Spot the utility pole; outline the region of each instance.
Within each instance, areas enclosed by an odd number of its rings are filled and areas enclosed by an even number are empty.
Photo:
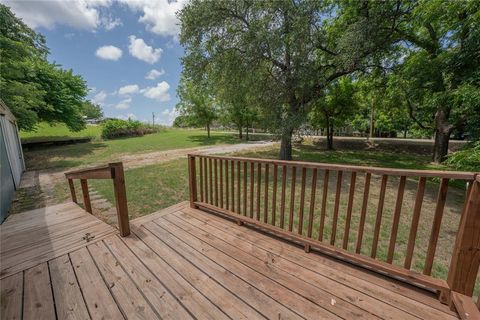
[[[154,127],[155,123],[155,114],[156,113],[152,112],[152,124]]]

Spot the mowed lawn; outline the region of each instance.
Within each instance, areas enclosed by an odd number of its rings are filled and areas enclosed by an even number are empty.
[[[29,140],[34,139],[40,139],[69,136],[75,136],[79,137],[91,135],[94,139],[88,143],[83,143],[38,149],[34,149],[25,151],[25,159],[28,170],[54,168],[74,167],[87,165],[102,164],[112,161],[117,161],[120,155],[144,153],[156,151],[162,151],[176,149],[196,147],[219,144],[229,144],[241,142],[237,138],[235,134],[215,132],[211,133],[210,139],[204,130],[173,129],[173,128],[164,129],[158,133],[137,137],[108,140],[100,140],[100,126],[88,126],[86,130],[78,133],[70,133],[65,127],[59,126],[51,128],[47,126],[39,129],[36,135],[29,133],[21,133],[21,137]]]

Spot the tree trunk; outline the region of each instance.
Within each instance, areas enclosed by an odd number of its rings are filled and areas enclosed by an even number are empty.
[[[246,141],[249,141],[249,128],[247,124],[246,131]]]
[[[239,139],[242,140],[243,139],[243,135],[242,126],[240,126],[238,127],[239,135]]]
[[[440,163],[445,160],[448,153],[448,149],[450,136],[455,126],[449,125],[446,113],[444,109],[440,107],[437,111],[435,117],[435,140],[433,152],[433,162]]]
[[[330,119],[331,118],[327,116],[326,119],[326,134],[327,150],[333,150],[333,124],[331,124]]]
[[[279,156],[280,160],[292,160],[292,140],[293,130],[287,130],[289,131],[283,133],[281,139],[280,153]]]
[[[207,124],[207,137],[210,138],[210,124]]]

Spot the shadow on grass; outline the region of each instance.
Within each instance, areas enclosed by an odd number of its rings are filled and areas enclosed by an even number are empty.
[[[26,165],[28,170],[54,168],[61,168],[78,166],[84,163],[83,158],[87,155],[92,154],[98,150],[108,147],[103,143],[97,143],[86,143],[44,148],[45,149],[36,149],[25,151],[25,157]]]

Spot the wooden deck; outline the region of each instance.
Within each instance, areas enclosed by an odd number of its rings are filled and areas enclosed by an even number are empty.
[[[184,319],[190,318],[203,319],[432,319],[457,319],[456,315],[433,294],[316,253],[305,253],[303,249],[258,231],[206,212],[191,209],[187,203],[181,203],[157,213],[130,221],[132,235],[123,238],[112,228],[88,214],[75,204],[66,204],[14,216],[1,226],[1,319],[159,319],[163,318]]]

